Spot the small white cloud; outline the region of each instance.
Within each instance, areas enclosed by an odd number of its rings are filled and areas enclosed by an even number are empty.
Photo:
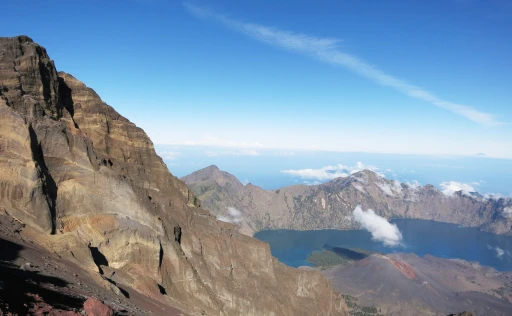
[[[466,195],[470,195],[471,192],[476,192],[476,191],[473,186],[470,185],[470,184],[453,181],[448,181],[450,182],[443,182],[440,184],[441,190],[444,194],[448,196],[452,196],[455,192],[462,191],[462,193]]]
[[[346,177],[357,172],[367,169],[375,172],[379,168],[372,166],[366,165],[361,162],[357,162],[355,166],[349,166],[341,164],[336,165],[332,166],[331,165],[316,169],[299,169],[281,170],[282,173],[285,173],[293,176],[297,176],[303,179],[313,179],[322,181],[329,180],[341,177]],[[380,174],[378,175],[384,176]]]
[[[227,210],[227,216],[225,215],[221,215],[217,216],[217,219],[221,221],[236,224],[240,223],[243,219],[243,215],[240,211],[233,207],[228,207]]]
[[[494,247],[490,245],[487,245],[487,248],[490,250],[495,252],[495,254],[496,258],[501,259],[503,259],[504,256],[510,256],[510,252],[506,250],[504,250],[499,247],[498,246]]]
[[[352,184],[354,188],[364,194],[368,194],[367,193],[363,186],[359,184],[355,183]]]
[[[483,193],[483,198],[487,200],[491,199],[494,200],[498,200],[502,198],[508,198],[509,196],[504,195],[500,193],[485,193],[484,195]]]
[[[393,190],[397,193],[399,194],[402,193],[402,189],[401,182],[397,180],[393,180],[395,181],[392,181],[393,186]]]
[[[228,207],[228,212],[230,216],[234,218],[238,218],[242,216],[242,213],[238,210],[237,209],[232,207]]]
[[[421,186],[421,184],[416,180],[411,180],[413,181],[408,181],[404,183],[410,188],[410,189],[415,190],[419,189]]]
[[[402,241],[402,235],[397,226],[388,222],[388,220],[376,214],[373,210],[369,209],[366,212],[362,210],[360,206],[357,206],[354,210],[352,215],[355,221],[359,223],[362,227],[364,229],[370,232],[372,236],[372,239],[381,242],[387,246],[397,246],[401,245]]]
[[[178,158],[181,154],[180,152],[166,151],[160,151],[162,152],[158,152],[158,153],[163,160],[174,160],[178,159]]]
[[[506,218],[511,218],[512,216],[512,207],[508,206],[506,207],[504,207],[502,211],[502,216]]]
[[[386,195],[390,196],[394,196],[394,194],[390,186],[386,183],[377,183],[377,185]]]

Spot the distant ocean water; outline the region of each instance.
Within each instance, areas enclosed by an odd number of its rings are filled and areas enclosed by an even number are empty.
[[[378,242],[372,240],[369,232],[362,230],[353,230],[349,231],[333,230],[300,231],[286,230],[269,230],[258,232],[254,237],[269,243],[273,255],[280,261],[293,267],[312,265],[305,260],[311,253],[322,249],[326,246],[349,248],[356,248],[385,253],[401,252],[414,253],[420,256],[428,254],[438,257],[451,259],[455,258],[478,262],[483,265],[492,267],[500,271],[512,271],[512,236],[502,236],[480,231],[475,228],[461,227],[457,225],[424,220],[406,219],[392,220],[402,233],[404,246],[392,247],[387,247]]]
[[[157,152],[162,155],[172,173],[179,177],[187,175],[199,169],[215,164],[221,169],[234,175],[243,183],[250,183],[269,190],[273,190],[286,186],[297,184],[311,184],[317,182],[324,182],[328,179],[303,178],[283,173],[282,170],[296,169],[317,169],[325,166],[341,164],[349,166],[354,166],[359,162],[375,167],[389,179],[404,182],[418,181],[421,185],[432,184],[439,187],[441,182],[455,181],[469,184],[481,193],[492,193],[512,196],[512,188],[508,179],[512,179],[512,159],[497,159],[482,157],[407,155],[333,152],[294,150],[257,149],[246,151],[231,148],[219,148],[195,146],[180,146],[156,145]]]

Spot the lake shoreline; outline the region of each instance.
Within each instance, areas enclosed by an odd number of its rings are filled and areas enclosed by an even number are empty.
[[[419,256],[431,255],[443,259],[460,259],[469,262],[491,267],[499,271],[512,271],[512,237],[484,232],[474,227],[461,227],[456,224],[444,223],[430,220],[414,219],[399,219],[391,219],[391,223],[397,225],[403,236],[403,246],[395,247],[387,247],[373,240],[371,234],[363,230],[290,230],[282,229],[261,231],[253,235],[256,238],[269,243],[273,255],[280,261],[292,267],[305,266],[310,266],[306,259],[315,251],[320,251],[329,247],[357,248],[372,252],[391,253],[413,253]]]

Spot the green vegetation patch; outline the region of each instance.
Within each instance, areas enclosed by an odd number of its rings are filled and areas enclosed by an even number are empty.
[[[322,269],[338,265],[344,266],[354,261],[341,256],[330,250],[322,249],[324,250],[313,252],[307,259],[307,261],[313,264],[313,265]]]
[[[349,309],[349,312],[351,316],[380,316],[380,310],[379,310],[375,307],[359,306],[357,303],[358,298],[348,295],[343,295],[343,297]]]
[[[356,261],[363,259],[375,253],[367,250],[350,248],[328,247],[328,248],[318,251],[313,252],[306,260],[311,263],[315,266],[321,269],[326,269],[326,268],[339,265],[344,266]]]

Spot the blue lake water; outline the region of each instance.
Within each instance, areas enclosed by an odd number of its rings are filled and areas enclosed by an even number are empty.
[[[474,228],[462,227],[457,225],[424,220],[404,219],[397,219],[390,221],[396,224],[403,236],[403,246],[393,247],[388,247],[372,239],[369,232],[362,230],[353,230],[349,231],[333,230],[300,231],[288,230],[268,230],[259,232],[253,237],[269,243],[273,255],[281,262],[294,267],[312,265],[305,260],[311,253],[322,249],[326,246],[349,248],[359,248],[384,253],[403,252],[414,253],[421,256],[428,254],[443,258],[457,258],[472,261],[477,261],[483,265],[490,266],[500,271],[512,271],[512,236],[504,236],[483,232]]]

